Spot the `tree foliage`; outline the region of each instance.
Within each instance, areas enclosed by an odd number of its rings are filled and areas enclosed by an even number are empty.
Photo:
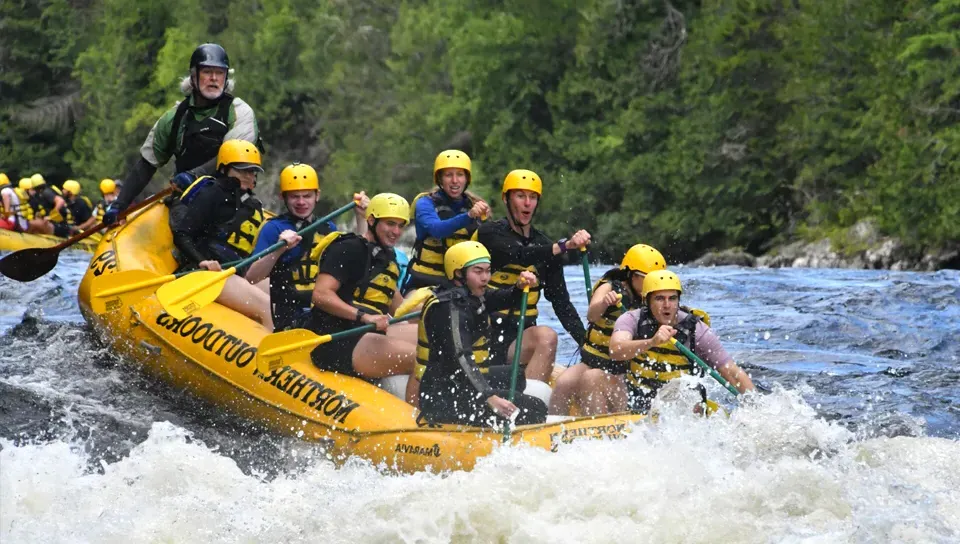
[[[121,0],[0,0],[0,169],[19,177],[39,170],[53,179],[119,176],[136,159],[140,144],[156,118],[182,97],[178,88],[194,46],[211,40],[223,44],[230,54],[237,93],[255,108],[267,148],[268,171],[258,192],[273,194],[277,171],[291,161],[308,162],[321,170],[324,198],[337,203],[359,188],[412,195],[430,186],[432,159],[442,148],[459,147],[474,157],[474,189],[496,204],[503,175],[513,168],[532,168],[545,179],[545,195],[536,221],[555,238],[586,227],[609,258],[617,258],[627,245],[642,241],[661,247],[672,260],[689,258],[708,249],[739,246],[755,252],[805,233],[821,233],[868,218],[918,248],[957,244],[960,231],[960,0],[707,0],[468,0],[463,2],[356,0],[171,0],[155,4]]]

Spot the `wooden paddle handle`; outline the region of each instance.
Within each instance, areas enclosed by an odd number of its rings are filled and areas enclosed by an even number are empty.
[[[118,221],[125,218],[128,215],[143,208],[168,195],[173,191],[173,187],[169,187],[148,198],[142,202],[134,206],[128,208],[119,214]],[[57,245],[52,249],[60,250],[70,246],[98,232],[107,226],[101,222],[74,236]]]

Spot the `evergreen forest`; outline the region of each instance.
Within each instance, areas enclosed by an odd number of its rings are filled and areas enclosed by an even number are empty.
[[[710,249],[739,247],[756,254],[785,241],[823,236],[870,218],[882,232],[920,249],[957,245],[960,235],[960,0],[163,0],[0,0],[0,169],[15,180],[39,171],[49,180],[80,179],[92,192],[101,177],[124,177],[154,121],[183,97],[178,90],[193,49],[202,42],[218,42],[228,50],[238,95],[255,109],[266,150],[266,172],[257,191],[275,206],[277,172],[293,160],[317,167],[327,205],[341,205],[354,190],[399,192],[409,198],[430,187],[434,156],[445,148],[463,149],[474,159],[473,191],[499,204],[499,185],[509,169],[526,168],[539,172],[546,186],[536,224],[554,239],[584,227],[594,234],[599,256],[617,260],[627,245],[643,241],[662,249],[671,261],[691,259]],[[156,188],[173,174],[169,165],[153,179]]]

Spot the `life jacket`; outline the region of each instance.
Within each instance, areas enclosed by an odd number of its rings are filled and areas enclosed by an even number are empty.
[[[703,375],[703,371],[691,361],[670,342],[649,348],[632,360],[627,375],[628,383],[651,396],[667,382],[684,374]],[[674,327],[677,331],[674,338],[693,352],[696,348],[696,325],[701,319],[698,315],[691,312]],[[648,307],[643,307],[640,311],[635,339],[649,339],[655,335],[660,325],[653,316]]]
[[[610,360],[609,345],[611,336],[617,319],[627,311],[637,308],[642,305],[642,300],[636,296],[631,288],[624,286],[622,281],[615,280],[601,279],[593,286],[593,293],[603,284],[609,284],[614,293],[621,295],[621,304],[609,306],[597,321],[589,323],[582,348],[582,355],[584,359],[591,359],[601,362]]]
[[[96,205],[93,209],[93,214],[95,219],[97,223],[101,223],[106,210],[106,208],[109,204],[104,200],[106,199],[101,199]]]
[[[178,106],[174,116],[167,148],[168,154],[176,156],[175,167],[177,172],[183,172],[200,166],[217,156],[220,147],[229,129],[228,125],[230,109],[233,103],[234,97],[225,91],[218,100],[214,114],[197,121],[191,107],[189,98],[184,99]],[[181,125],[184,125],[182,138],[179,137]]]
[[[26,191],[19,188],[13,188],[20,201],[19,208],[17,213],[28,221],[34,219],[34,210],[30,203],[30,198]]]
[[[61,210],[56,209],[54,201],[48,201],[45,207],[46,212],[45,215],[52,223],[62,223],[73,224],[74,220],[69,205],[65,205]],[[62,198],[66,201],[60,189],[52,184],[47,187],[52,190],[56,195]]]
[[[308,249],[306,240],[301,241],[302,250],[299,258],[291,262],[277,262],[270,275],[270,289],[271,303],[274,309],[275,323],[277,322],[276,316],[282,314],[291,319],[309,307],[319,268],[319,257],[323,251],[336,237],[328,237],[332,232],[327,225],[323,225],[314,233]],[[267,222],[284,219],[293,224],[293,229],[298,231],[313,221],[301,219],[287,213],[267,221]]]
[[[324,251],[335,242],[340,242],[354,238],[360,239],[364,244],[367,250],[367,256],[364,274],[352,292],[338,292],[338,296],[347,303],[364,312],[379,315],[388,315],[394,296],[398,288],[399,270],[394,251],[390,249],[382,248],[374,253],[379,246],[370,247],[370,243],[355,234],[336,231],[326,235],[311,251],[311,258],[316,258],[318,263],[322,260]]]
[[[213,238],[218,241],[229,245],[242,257],[249,256],[254,248],[256,236],[264,220],[262,205],[256,197],[242,198],[237,205],[237,210],[232,219],[219,227]],[[214,184],[218,181],[213,176],[202,176],[189,186],[180,196],[180,202],[187,206],[203,188]]]
[[[418,337],[414,375],[415,379],[420,380],[425,372],[430,361],[431,349],[425,325],[425,320],[428,309],[438,302],[448,302],[452,304],[463,304],[469,295],[464,292],[462,286],[433,295],[425,301],[421,310],[418,332]],[[489,317],[486,315],[474,321],[475,326],[471,333],[474,340],[471,347],[472,359],[479,368],[481,373],[489,372],[488,362],[490,346],[489,333],[490,335]],[[484,313],[481,305],[479,313]],[[453,334],[460,334],[456,329]]]
[[[494,272],[488,285],[492,288],[497,289],[511,288],[518,282],[520,273],[524,271],[529,271],[537,275],[538,271],[535,265],[524,267],[512,264],[509,264]],[[530,288],[527,297],[527,309],[525,315],[527,319],[538,316],[537,302],[539,301],[541,290],[541,284],[538,282],[536,286]],[[519,319],[520,311],[519,307],[515,309],[502,310],[497,313],[511,316]]]
[[[416,277],[422,284],[439,284],[445,279],[444,262],[444,256],[447,249],[461,242],[470,240],[479,226],[479,222],[474,221],[470,226],[459,229],[446,238],[440,239],[429,236],[421,240],[417,240],[413,249],[413,256],[409,268],[411,275]],[[441,189],[437,188],[430,192],[422,192],[414,198],[411,208],[416,209],[417,201],[421,198],[426,197],[432,200],[438,216],[442,221],[452,218],[464,212],[456,212],[451,206],[448,199]],[[472,205],[472,199],[466,195],[468,202]]]

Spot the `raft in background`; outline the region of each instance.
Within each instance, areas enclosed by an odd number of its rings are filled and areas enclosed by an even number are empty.
[[[23,233],[13,231],[5,229],[0,229],[0,251],[17,251],[32,248],[42,248],[53,247],[67,239],[51,235]],[[80,241],[70,247],[69,249],[83,251],[90,253],[94,253],[101,239],[101,235],[95,234],[90,237]]]
[[[173,387],[186,391],[279,433],[321,443],[338,463],[354,455],[399,471],[468,469],[503,442],[503,434],[489,429],[448,425],[422,426],[417,423],[418,411],[400,398],[366,381],[324,371],[310,365],[281,367],[266,375],[258,372],[256,362],[257,346],[268,332],[255,321],[214,302],[181,321],[165,313],[153,293],[131,299],[121,295],[106,297],[103,314],[94,313],[92,302],[94,279],[98,285],[109,284],[109,276],[120,271],[141,270],[148,274],[167,275],[176,269],[166,206],[159,203],[105,235],[80,284],[78,298],[82,314],[114,352]],[[554,450],[561,444],[584,438],[623,439],[643,416],[634,414],[615,414],[594,418],[573,418],[564,422],[517,427],[509,441]]]

